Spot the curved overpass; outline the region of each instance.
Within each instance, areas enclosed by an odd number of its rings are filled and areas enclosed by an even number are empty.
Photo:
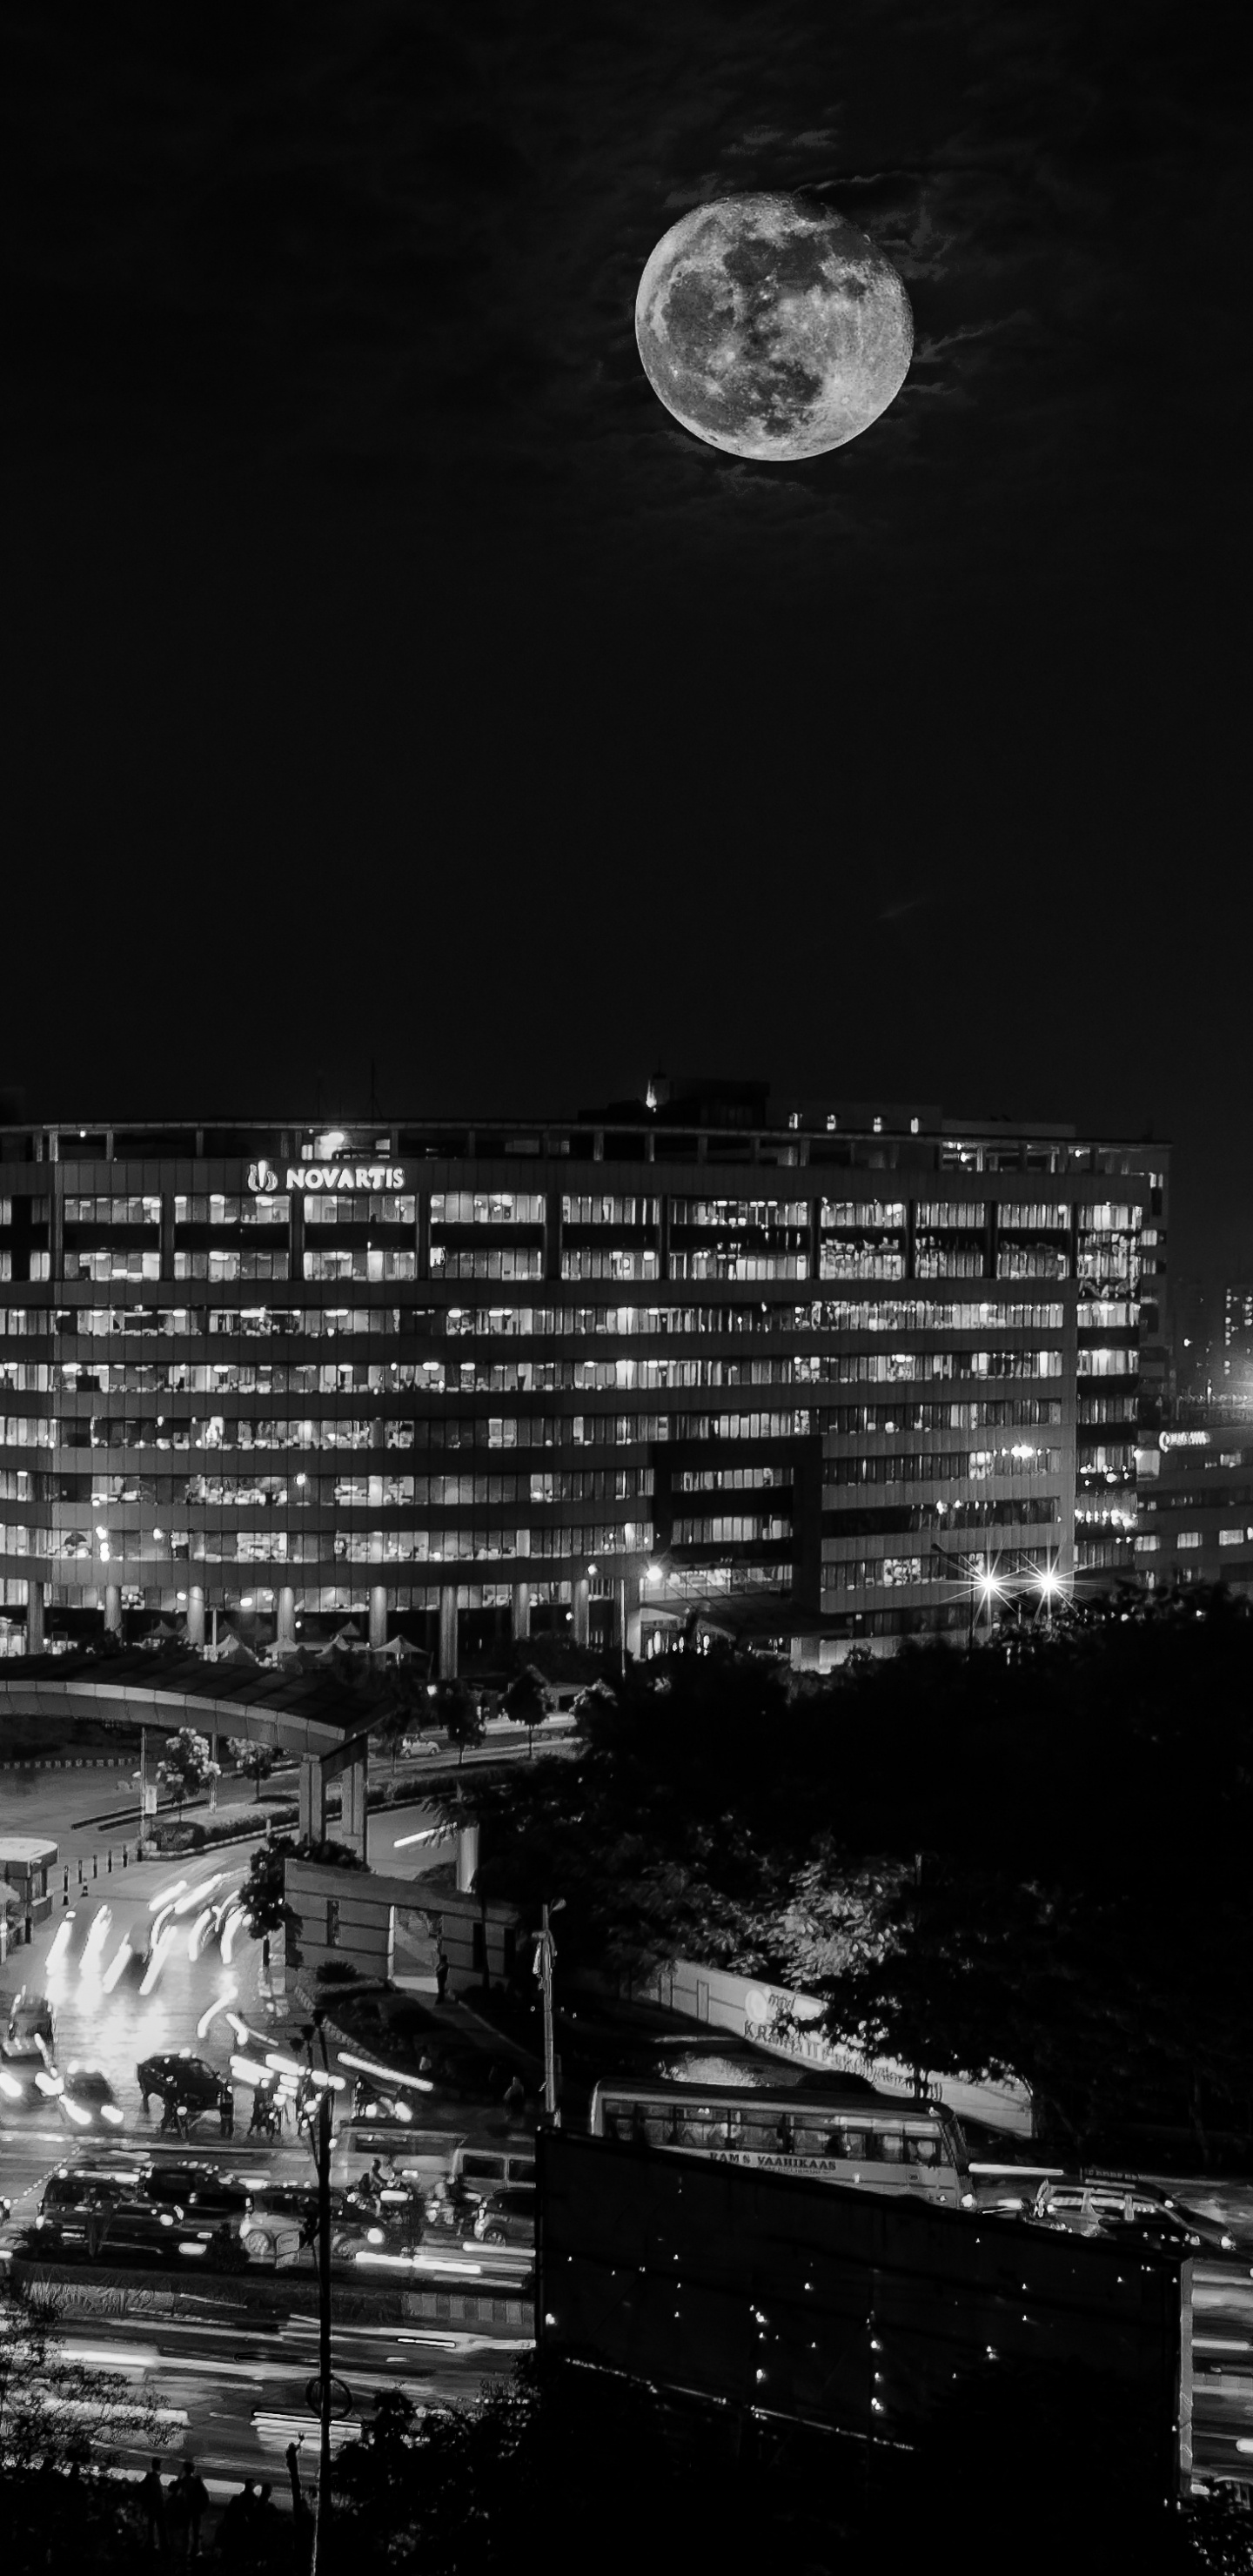
[[[283,1752],[301,1764],[300,1829],[319,1839],[325,1831],[325,1784],[338,1774],[344,1777],[341,1833],[364,1848],[365,1791],[368,1768],[368,1728],[382,1710],[322,1668],[269,1667],[238,1659],[215,1665],[196,1655],[122,1651],[105,1655],[43,1656],[0,1662],[0,1712],[62,1728],[68,1718],[158,1728],[172,1734],[187,1725],[210,1736],[229,1733]]]

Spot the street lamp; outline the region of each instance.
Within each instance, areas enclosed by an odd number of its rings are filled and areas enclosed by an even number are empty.
[[[533,1969],[541,1986],[544,2034],[544,2109],[547,2120],[553,2127],[560,2126],[560,2112],[558,2107],[553,2004],[553,1966],[556,1950],[551,1931],[551,1917],[564,1908],[565,1899],[557,1899],[550,1905],[546,1902],[542,1908],[542,1927],[537,1935]]]

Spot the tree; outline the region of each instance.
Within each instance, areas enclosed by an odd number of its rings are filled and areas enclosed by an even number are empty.
[[[301,1964],[297,1944],[302,1922],[286,1896],[286,1863],[291,1858],[302,1858],[328,1865],[359,1869],[366,1865],[351,1847],[332,1840],[319,1841],[271,1833],[265,1843],[252,1852],[248,1875],[240,1894],[241,1909],[253,1939],[263,1940],[281,1931],[287,1936],[287,1960],[294,1966]]]
[[[275,1748],[249,1738],[228,1739],[228,1748],[238,1770],[255,1781],[255,1800],[259,1803],[261,1786],[276,1766],[277,1756]]]
[[[532,1666],[527,1664],[509,1683],[503,1695],[501,1704],[503,1714],[513,1722],[525,1726],[528,1731],[528,1751],[532,1753],[534,1730],[545,1722],[550,1712],[543,1676]]]
[[[208,1740],[189,1726],[166,1739],[164,1758],[157,1766],[156,1779],[171,1792],[180,1813],[183,1802],[220,1777],[220,1765],[211,1759]]]
[[[571,1961],[623,1969],[682,1955],[804,1988],[824,2000],[831,2037],[934,2073],[1014,2074],[1032,2086],[1067,2152],[1130,2154],[1135,2140],[1205,2161],[1253,2139],[1240,1963],[1253,1945],[1253,1895],[1244,1861],[1253,1832],[1253,1615],[1245,1604],[1195,1589],[1083,1615],[1061,1630],[1000,1634],[968,1654],[935,1640],[811,1684],[753,1657],[720,1652],[663,1656],[583,1699],[573,1755],[450,1785],[443,1812],[484,1825],[483,1887],[532,1908],[556,1887],[567,1897],[563,1951]]]
[[[0,2524],[3,2528],[5,2576],[31,2576],[52,2566],[122,2569],[134,2564],[142,2540],[128,2489],[108,2477],[111,2444],[154,2448],[160,2433],[154,2408],[132,2376],[88,2369],[65,2359],[51,2312],[20,2289],[0,2298]]]
[[[482,1739],[484,1724],[482,1709],[478,1699],[459,1678],[440,1682],[427,1702],[431,1720],[443,1729],[450,1744],[456,1743],[458,1751],[458,1769],[462,1765],[466,1748]]]

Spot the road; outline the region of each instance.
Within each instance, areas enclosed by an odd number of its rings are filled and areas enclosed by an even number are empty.
[[[61,2103],[35,2090],[31,2064],[0,2060],[0,2179],[0,2193],[14,2204],[0,2246],[10,2250],[35,2215],[52,2171],[85,2162],[185,2159],[189,2149],[160,2139],[160,2108],[143,2113],[135,2071],[141,2057],[186,2046],[223,2073],[239,2040],[225,2019],[229,2008],[247,2025],[254,2058],[271,2046],[290,2052],[303,2008],[270,1991],[259,1945],[242,1933],[225,1959],[208,1926],[195,1938],[206,1908],[243,1882],[251,1846],[242,1845],[181,1862],[144,1863],[77,1892],[10,1960],[3,1984],[8,1995],[23,1981],[47,1993],[56,2017],[56,2067],[87,2061],[103,2069],[115,2090],[122,2124],[87,2135],[74,2130]],[[316,2321],[285,2306],[281,2271],[273,2277],[277,2312],[246,2307],[230,2283],[195,2279],[205,2313],[164,2317],[75,2313],[64,2328],[65,2350],[90,2369],[123,2370],[137,2389],[159,2397],[170,2456],[192,2455],[210,2482],[269,2478],[285,2502],[284,2447],[299,2434],[310,2447],[315,2429],[305,2392],[315,2364]],[[432,2291],[475,2302],[471,2315],[362,2323],[359,2312],[335,2323],[335,2367],[355,2407],[336,2440],[347,2439],[380,2385],[399,2385],[419,2405],[467,2398],[510,2367],[529,2339],[529,2312],[517,2304],[531,2267],[526,2248],[469,2246],[427,2237],[399,2273],[380,2273],[416,2309]],[[212,2113],[193,2128],[189,2151],[257,2186],[268,2180],[309,2182],[312,2167],[304,2140],[270,2144],[246,2137],[249,2089],[237,2087],[240,2132],[226,2142]],[[432,2100],[405,2142],[404,2159],[434,2177],[481,2115],[464,2106]],[[169,1924],[169,1949],[155,1979],[143,1967],[155,1915],[176,1889],[190,1901]],[[332,2180],[345,2185],[370,2161],[342,2117],[335,2134]],[[186,2277],[137,2265],[127,2272],[127,2298],[186,2285]],[[398,1837],[434,1823],[421,1808],[387,1821]],[[71,1783],[81,1807],[82,1783],[108,1774],[43,1775],[60,1797]],[[337,2268],[336,2297],[381,2276]],[[411,1846],[411,1867],[430,1866],[439,1845]],[[130,2459],[124,2420],[113,2429],[122,2465]]]
[[[149,2319],[82,2318],[63,2331],[62,2357],[91,2371],[124,2374],[130,2401],[161,2407],[160,2446],[173,2466],[181,2456],[192,2456],[205,2479],[236,2483],[245,2478],[274,2481],[277,2500],[286,2502],[285,2448],[293,2439],[302,2442],[310,2472],[316,2460],[317,2422],[308,2400],[308,2385],[317,2370],[317,2321],[311,2317],[287,2317],[268,2323],[157,2323]],[[338,2326],[334,2344],[334,2374],[344,2385],[352,2408],[332,2427],[335,2447],[359,2433],[380,2388],[398,2388],[420,2409],[470,2401],[487,2382],[507,2376],[529,2336],[432,2325]],[[153,2444],[131,2437],[124,2412],[111,2425],[110,2442],[121,2467],[147,2468]]]

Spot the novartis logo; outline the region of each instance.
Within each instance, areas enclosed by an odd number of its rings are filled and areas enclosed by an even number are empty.
[[[406,1188],[405,1167],[312,1162],[298,1167],[287,1167],[283,1183],[284,1189],[307,1193],[337,1191],[399,1192]],[[269,1162],[259,1161],[248,1168],[248,1187],[254,1194],[276,1193],[280,1186],[278,1173]]]

